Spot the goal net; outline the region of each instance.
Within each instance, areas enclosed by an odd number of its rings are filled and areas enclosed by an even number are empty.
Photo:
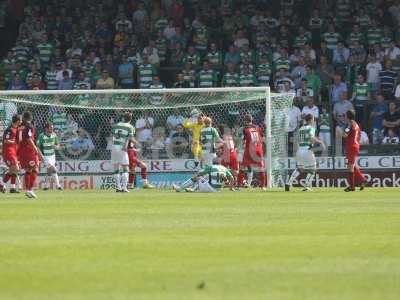
[[[111,128],[114,123],[119,121],[123,112],[132,112],[134,116],[133,124],[136,128],[136,139],[140,142],[139,157],[147,164],[150,175],[149,179],[161,187],[186,179],[190,173],[196,172],[201,166],[196,167],[193,161],[193,156],[190,146],[192,137],[190,132],[180,126],[184,119],[196,118],[199,113],[211,118],[215,127],[231,133],[239,155],[243,152],[242,132],[244,117],[248,113],[252,114],[255,124],[263,128],[265,135],[265,160],[269,187],[280,186],[287,173],[287,129],[289,122],[288,112],[292,105],[293,94],[271,94],[269,88],[263,87],[243,88],[181,89],[113,90],[30,91],[0,91],[0,133],[9,125],[12,115],[26,111],[32,111],[37,131],[41,132],[46,122],[51,120],[63,149],[57,152],[58,169],[64,181],[78,181],[77,186],[86,184],[79,181],[80,177],[92,175],[92,187],[110,188],[114,185],[110,176],[104,183],[107,174],[112,173],[109,161],[111,150]]]

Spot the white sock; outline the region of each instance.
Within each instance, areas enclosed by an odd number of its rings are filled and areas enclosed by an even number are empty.
[[[22,190],[22,184],[20,178],[20,177],[18,174],[16,177],[16,182],[18,190]]]
[[[253,180],[253,173],[254,175],[253,171],[249,171],[251,172],[247,172],[247,181],[248,185],[252,185],[251,184]]]
[[[123,172],[121,175],[121,188],[122,190],[126,190],[127,188],[128,181],[129,177],[129,173],[127,172]]]
[[[13,189],[15,189],[15,184],[10,184],[10,188]]]
[[[187,180],[188,181],[183,182],[181,186],[180,185],[180,189],[183,189],[193,186],[194,183],[192,179],[191,178]]]
[[[119,173],[120,172],[115,173],[114,175],[116,187],[117,190],[120,190],[121,188],[121,177]]]
[[[148,179],[142,179],[143,185],[147,185],[148,183]]]
[[[45,180],[45,187],[48,188],[49,188],[49,177],[46,173]]]
[[[312,181],[314,178],[315,173],[308,173],[305,181],[305,187],[307,188],[311,188],[312,184]]]
[[[300,171],[299,173],[298,169],[295,169],[292,174],[287,183],[287,184],[291,186],[292,185],[294,180],[298,178],[297,177],[300,175]]]
[[[55,173],[52,175],[55,182],[57,188],[61,186],[60,185],[59,178],[57,173]]]

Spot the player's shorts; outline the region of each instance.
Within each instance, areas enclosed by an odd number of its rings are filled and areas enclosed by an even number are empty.
[[[56,156],[54,155],[50,155],[52,156],[44,156],[43,158],[43,162],[46,168],[54,167],[55,169],[56,165]]]
[[[359,147],[352,147],[354,148],[350,148],[346,149],[346,155],[347,163],[348,165],[355,164],[359,155]]]
[[[236,151],[231,151],[229,154],[229,161],[222,161],[221,164],[227,168],[233,171],[238,171],[239,169],[239,165],[238,156]]]
[[[216,157],[217,157],[215,153],[205,152],[205,150],[202,154],[202,159],[201,159],[204,165],[213,165],[213,162]]]
[[[192,141],[192,150],[191,148],[194,158],[200,158],[202,155],[202,148],[199,142],[194,141],[193,143]]]
[[[128,152],[129,166],[131,169],[136,167],[137,165],[138,158],[137,157],[137,151],[134,149],[128,149],[127,154]]]
[[[201,177],[198,182],[198,192],[205,193],[211,193],[219,191],[217,190],[211,186],[207,179],[203,177]]]
[[[302,169],[316,169],[316,159],[314,153],[314,152],[309,149],[301,148],[299,148],[296,153],[296,158],[297,166]]]
[[[253,153],[252,157],[246,150],[243,155],[243,159],[241,163],[241,168],[245,169],[246,168],[252,167],[253,168],[264,169],[265,165],[264,158],[262,154],[259,154]]]
[[[111,160],[113,164],[124,165],[128,166],[129,164],[129,160],[128,153],[125,151],[118,149],[112,149],[111,154]]]
[[[38,155],[34,154],[20,154],[19,157],[19,161],[22,169],[28,169],[37,168],[39,165],[39,159]]]
[[[3,160],[6,166],[9,167],[17,166],[18,164],[18,159],[16,154],[3,153]]]

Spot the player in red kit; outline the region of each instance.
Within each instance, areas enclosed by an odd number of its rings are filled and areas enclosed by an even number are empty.
[[[129,141],[127,150],[129,161],[129,170],[130,170],[128,182],[130,188],[136,186],[136,167],[139,167],[141,170],[141,176],[143,184],[143,188],[148,189],[152,189],[156,187],[152,185],[151,185],[148,180],[147,175],[147,167],[145,163],[139,159],[137,153],[137,149],[135,148],[136,140],[133,139]]]
[[[36,132],[34,127],[32,123],[32,114],[29,112],[24,112],[22,119],[22,123],[18,131],[18,156],[21,168],[25,170],[25,180],[26,196],[29,198],[38,198],[33,191],[33,187],[36,181],[38,173],[39,161],[41,154],[35,144]]]
[[[14,115],[12,118],[12,123],[5,131],[3,135],[3,143],[2,152],[3,160],[7,166],[8,169],[4,176],[3,181],[4,184],[0,184],[0,191],[4,193],[6,190],[5,183],[6,185],[9,180],[11,184],[10,193],[18,193],[15,187],[19,170],[19,166],[17,154],[17,143],[18,129],[22,122],[22,119],[20,115]]]
[[[239,163],[235,146],[232,136],[230,132],[230,128],[225,128],[225,126],[219,126],[219,130],[222,137],[223,143],[218,146],[216,153],[220,164],[229,169],[234,177],[236,183],[238,178],[239,168]]]
[[[253,124],[253,119],[251,115],[247,114],[244,118],[245,126],[243,130],[243,136],[244,140],[245,148],[242,161],[240,165],[240,169],[238,177],[238,182],[239,186],[244,186],[245,173],[247,170],[247,185],[251,187],[253,172],[257,172],[259,176],[260,187],[265,191],[266,183],[266,177],[264,160],[263,141],[263,137],[262,130],[257,126]]]
[[[366,180],[363,174],[357,165],[357,159],[359,155],[360,146],[361,130],[359,126],[355,120],[355,112],[351,110],[346,112],[346,119],[348,126],[345,130],[344,136],[345,140],[345,144],[346,154],[348,169],[348,182],[349,186],[344,190],[347,192],[355,191],[355,187],[358,183],[361,191],[365,188]]]

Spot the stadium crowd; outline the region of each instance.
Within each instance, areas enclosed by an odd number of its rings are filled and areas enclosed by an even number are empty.
[[[334,139],[340,139],[344,124],[344,114],[350,107],[356,110],[357,118],[372,144],[397,144],[399,140],[400,114],[397,106],[400,99],[400,85],[398,79],[400,68],[400,34],[398,30],[400,19],[400,1],[344,0],[309,1],[305,0],[212,0],[208,1],[188,0],[101,0],[73,1],[31,0],[26,2],[24,21],[21,23],[15,45],[0,62],[0,89],[16,90],[33,89],[64,90],[75,89],[152,88],[175,87],[261,86],[270,85],[276,92],[294,92],[296,96],[290,115],[289,135],[296,131],[305,115],[311,112],[318,121],[319,134],[329,146]],[[154,126],[147,115],[136,122],[140,141],[158,147],[176,132],[180,132],[181,116],[172,120],[176,130],[170,130],[171,122],[167,123],[167,132],[148,131]],[[106,126],[100,128],[96,125],[85,129],[93,136],[99,136]],[[69,117],[77,129],[87,125],[70,112]],[[93,147],[87,142],[86,147]]]

